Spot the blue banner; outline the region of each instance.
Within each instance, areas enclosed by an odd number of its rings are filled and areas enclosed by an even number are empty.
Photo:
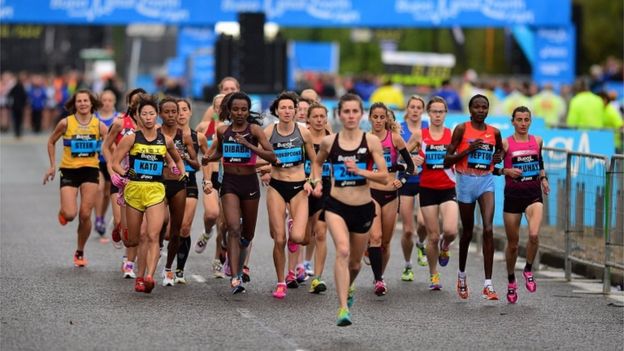
[[[514,25],[548,26],[552,27],[569,25],[571,18],[571,0],[418,0],[396,0],[380,2],[375,0],[336,0],[332,1],[306,0],[137,0],[2,0],[0,4],[0,19],[3,23],[64,24],[101,24],[106,25],[136,23],[146,23],[197,25],[209,25],[221,21],[237,21],[238,12],[264,12],[268,20],[282,26],[299,27],[448,27],[454,26],[475,27],[504,27]]]
[[[534,41],[535,45],[535,51],[533,69],[533,79],[537,84],[542,85],[546,83],[553,83],[556,85],[573,83],[575,78],[575,56],[576,58],[575,46],[576,34],[574,25],[567,25],[567,26],[555,28],[536,28]]]

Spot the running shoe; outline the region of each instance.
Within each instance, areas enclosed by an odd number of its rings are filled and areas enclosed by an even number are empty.
[[[327,290],[327,289],[326,285],[324,281],[320,280],[321,279],[317,277],[312,280],[309,290],[310,293],[313,293],[318,294]]]
[[[364,251],[363,260],[365,264],[370,266],[371,265],[369,255],[368,250],[366,250]]]
[[[232,279],[231,277],[230,283],[232,291],[232,294],[237,294],[246,292],[245,291],[245,289],[242,283],[241,279],[234,277]]]
[[[288,218],[287,226],[288,230],[288,239],[287,244],[289,252],[293,253],[297,251],[299,245],[291,241],[290,239],[293,228],[293,222],[292,218]]]
[[[148,276],[144,278],[145,291],[143,292],[147,293],[151,293],[155,285],[155,281],[154,280],[151,276]]]
[[[435,274],[430,275],[430,284],[429,289],[434,291],[438,291],[441,290],[442,286],[440,283],[440,278],[439,273],[435,273]]]
[[[246,283],[249,282],[250,282],[250,269],[248,266],[244,265],[243,264],[242,275],[242,281]]]
[[[212,267],[213,277],[218,279],[222,279],[225,278],[225,274],[223,272],[223,265],[219,259],[214,259],[212,263]]]
[[[284,283],[278,283],[275,290],[272,293],[273,297],[279,299],[284,299],[286,295],[287,291],[287,285]]]
[[[289,271],[287,275],[285,280],[286,284],[289,289],[293,289],[298,288],[299,285],[294,271]]]
[[[126,279],[132,279],[136,278],[136,276],[134,272],[134,262],[130,261],[125,261],[123,267],[123,277]]]
[[[175,273],[174,283],[177,284],[187,284],[187,282],[184,275],[184,271],[179,269],[177,269]]]
[[[348,308],[350,308],[353,306],[354,302],[354,298],[355,288],[353,284],[349,287],[348,291],[347,304]]]
[[[199,254],[200,254],[204,251],[207,246],[207,242],[208,242],[212,235],[212,231],[208,232],[210,233],[203,232],[200,237],[196,242],[195,247],[195,252]]]
[[[442,240],[443,242],[442,236],[439,241],[439,254],[438,261],[439,265],[443,267],[447,266],[448,263],[450,259],[450,251],[448,246],[445,250],[442,247]]]
[[[494,300],[498,300],[498,296],[493,287],[494,286],[489,285],[483,288],[482,297],[484,299],[493,301]]]
[[[144,279],[141,277],[137,277],[135,280],[135,291],[144,293],[145,292],[145,288]]]
[[[425,249],[424,245],[420,244],[416,244],[417,254],[417,261],[420,266],[427,266],[428,264],[427,258],[426,256]]]
[[[460,298],[463,299],[467,299],[469,294],[469,292],[466,278],[462,278],[458,276],[457,283],[457,292]]]
[[[517,290],[517,284],[518,283],[514,282],[513,283],[509,283],[507,289],[507,300],[510,304],[514,304],[516,303],[518,299]]]
[[[306,281],[308,278],[307,274],[305,273],[305,269],[303,265],[297,265],[296,270],[296,278],[298,283],[300,284]]]
[[[121,249],[123,245],[122,240],[121,242],[120,225],[116,225],[113,229],[111,234],[112,242],[113,246],[117,249]]]
[[[106,230],[106,226],[103,218],[97,218],[95,222],[95,228],[96,232],[102,236],[105,234]]]
[[[164,286],[174,286],[175,282],[174,278],[175,278],[174,272],[172,271],[165,271],[165,275],[163,279],[162,284]]]
[[[337,315],[337,323],[336,321],[337,326],[348,326],[352,324],[350,311],[346,308],[339,308]]]
[[[64,226],[68,223],[68,220],[62,215],[61,211],[59,211],[58,216],[58,220],[61,225]]]
[[[523,276],[525,279],[526,285],[526,289],[530,292],[532,293],[536,291],[537,285],[536,283],[533,275],[532,272],[523,271]]]
[[[312,262],[308,261],[304,261],[303,265],[305,270],[305,274],[308,276],[314,276],[314,272],[312,264]]]
[[[382,280],[377,280],[379,281],[375,281],[374,288],[374,293],[378,296],[382,296],[386,294],[387,292],[387,288],[385,282]]]
[[[412,267],[406,266],[403,271],[401,276],[401,280],[404,281],[413,281],[414,279],[414,273],[412,269]]]
[[[87,265],[87,261],[85,257],[84,259],[84,255],[80,255],[76,252],[73,259],[75,267],[84,267]]]

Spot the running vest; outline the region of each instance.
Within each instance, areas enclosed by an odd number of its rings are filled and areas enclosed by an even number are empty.
[[[401,122],[401,136],[405,142],[407,145],[407,143],[411,137],[412,133],[409,129],[406,121]],[[419,165],[416,170],[416,175],[412,175],[407,177],[407,183],[419,183],[420,179],[419,175],[422,169]],[[428,128],[428,121],[421,121],[421,130],[424,128]],[[414,157],[418,155],[418,152],[414,151],[410,153]],[[398,177],[403,177],[405,172],[400,172]],[[404,165],[403,161],[400,163]]]
[[[361,186],[367,184],[367,180],[365,177],[349,172],[344,164],[344,160],[354,160],[358,168],[363,169],[371,170],[372,166],[372,159],[367,144],[366,137],[366,133],[363,133],[362,140],[359,146],[353,150],[344,150],[339,145],[339,133],[337,133],[331,148],[327,159],[332,164],[332,172],[334,179],[334,187],[342,187]]]
[[[284,136],[279,134],[277,130],[278,126],[277,124],[273,126],[273,130],[269,141],[272,145],[275,154],[280,163],[281,164],[273,164],[273,166],[284,168],[290,168],[298,165],[304,162],[304,142],[298,125],[295,122],[294,130],[290,135]]]
[[[167,150],[165,138],[160,129],[158,129],[156,138],[151,141],[147,141],[141,130],[135,131],[135,141],[129,152],[129,160],[130,168],[129,175],[129,179],[135,181],[161,181],[164,165],[164,161]]]
[[[513,135],[507,138],[508,144],[508,148],[504,160],[504,168],[517,168],[522,170],[522,175],[518,178],[512,178],[505,175],[505,194],[514,197],[539,197],[541,194],[541,186],[539,178],[540,172],[539,161],[541,156],[539,145],[533,135],[529,135],[529,142],[519,142],[514,139]]]
[[[136,126],[134,121],[129,115],[125,114],[121,117],[123,121],[122,129],[115,138],[115,143],[117,146],[121,140],[124,136],[134,133]]]
[[[113,123],[117,118],[119,116],[118,112],[114,111],[112,117],[107,119],[103,119],[99,112],[95,111],[95,116],[103,123],[104,123],[108,130]],[[104,164],[105,160],[104,156],[101,152],[101,148],[99,151],[99,161]]]
[[[216,122],[213,120],[211,120],[206,130],[205,134],[207,141],[208,148],[210,148],[212,146],[213,140],[214,135],[216,131]]]
[[[199,149],[198,139],[196,130],[190,129],[191,137],[193,145],[193,149],[195,150],[195,154],[198,155]],[[185,171],[190,173],[194,173],[198,170],[196,170],[186,161],[184,161],[185,169]],[[184,147],[184,152],[188,154],[188,149],[185,144]]]
[[[99,168],[98,152],[101,148],[100,121],[92,115],[89,121],[86,125],[81,125],[75,115],[71,115],[66,118],[67,122],[67,127],[63,137],[63,154],[60,166],[62,168],[70,168],[72,169],[84,167],[90,167]]]
[[[495,131],[493,127],[486,124],[486,130],[477,130],[472,127],[471,122],[465,122],[465,131],[461,142],[457,150],[458,154],[468,149],[470,143],[477,139],[482,139],[483,143],[479,149],[470,153],[456,164],[456,171],[463,174],[480,175],[491,174],[493,167],[492,162],[496,144],[495,137]]]
[[[444,160],[448,146],[451,142],[452,134],[449,128],[445,128],[442,136],[438,141],[432,138],[428,127],[422,130],[422,142],[421,155],[425,160],[422,167],[422,172],[420,176],[420,186],[432,189],[449,189],[454,188],[456,183],[454,169],[453,167],[449,168],[444,168]]]
[[[381,142],[382,149],[385,162],[388,172],[395,172],[396,166],[398,159],[398,154],[395,146],[392,139],[392,132],[386,130],[386,136]],[[377,165],[373,165],[373,169],[377,169]]]
[[[331,176],[331,163],[326,160],[322,165],[322,172],[321,176],[323,180],[328,180]],[[306,160],[304,166],[304,170],[307,177],[309,177],[311,173],[311,162],[307,154],[306,155]],[[317,155],[320,149],[320,144],[313,144],[314,150]],[[326,134],[330,134],[327,131]]]
[[[235,135],[240,133],[251,145],[258,146],[258,141],[256,137],[251,134],[251,126],[249,123],[243,132],[232,132],[232,125],[228,126],[223,135],[222,148],[222,153],[223,165],[242,166],[255,166],[257,155],[245,146],[236,142]]]

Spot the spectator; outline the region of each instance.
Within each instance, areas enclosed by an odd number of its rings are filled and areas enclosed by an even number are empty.
[[[615,92],[608,93],[603,91],[600,95],[602,99],[605,106],[604,108],[603,123],[604,128],[614,129],[614,138],[616,150],[621,150],[622,144],[621,136],[624,131],[622,116],[619,111],[614,104],[610,103],[615,100],[616,95]]]
[[[553,84],[547,83],[544,86],[542,91],[532,97],[531,102],[535,117],[540,117],[544,119],[546,124],[550,127],[554,127],[561,123],[562,119],[564,116],[566,108],[566,104],[562,97],[555,93],[554,93],[552,85]]]
[[[502,108],[500,113],[506,116],[512,116],[512,113],[516,107],[521,106],[525,106],[532,110],[533,110],[530,99],[525,95],[517,81],[511,80],[509,83],[510,92],[502,102]]]
[[[10,103],[14,132],[16,138],[20,138],[22,134],[22,128],[24,113],[25,108],[27,104],[27,93],[24,87],[24,82],[26,79],[25,73],[20,73],[20,77],[15,82],[8,95]]]
[[[567,118],[567,124],[569,127],[586,128],[602,128],[604,125],[603,112],[604,114],[604,104],[602,99],[597,95],[588,90],[587,84],[583,79],[576,82],[576,90],[578,93],[574,96],[570,102]]]
[[[47,100],[47,96],[45,83],[43,77],[39,75],[35,75],[32,79],[32,84],[28,91],[28,98],[30,102],[32,114],[31,115],[31,120],[32,128],[35,133],[41,133],[42,119],[43,112],[46,107]]]
[[[377,102],[381,102],[390,108],[399,109],[405,109],[405,104],[403,94],[401,90],[396,87],[392,85],[390,79],[386,78],[383,84],[373,92],[369,99],[371,103]]]
[[[462,112],[463,108],[461,99],[459,94],[456,89],[453,88],[449,79],[442,81],[442,85],[438,91],[434,92],[433,96],[439,96],[443,98],[446,102],[448,106],[448,112]]]

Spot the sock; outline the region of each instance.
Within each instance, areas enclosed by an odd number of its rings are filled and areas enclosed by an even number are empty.
[[[406,261],[405,264],[405,268],[407,268],[411,269],[412,267],[412,261],[410,260],[411,261]]]
[[[531,272],[532,270],[532,263],[529,263],[527,262],[524,269],[525,272]]]
[[[484,287],[491,286],[492,286],[492,280],[490,279],[485,279],[484,286]]]
[[[466,277],[466,273],[461,271],[458,271],[458,277],[462,279],[465,279]]]
[[[102,222],[104,221],[104,217],[102,216],[96,216],[96,222]]]
[[[383,279],[382,276],[382,260],[383,262],[381,248],[379,247],[369,247],[368,250],[371,267],[373,271],[375,281],[379,281]]]
[[[312,263],[311,261],[305,260],[304,259],[303,265],[306,266],[311,265]]]
[[[515,280],[515,274],[513,273],[511,274],[509,274],[508,277],[508,281],[510,284],[515,282],[516,278]]]
[[[423,244],[420,240],[420,238],[417,238],[415,241],[415,245],[420,248],[424,247],[423,246]]]
[[[186,237],[184,238],[180,238],[180,244],[177,255],[177,269],[183,271],[190,251],[190,248],[192,244],[191,238],[190,237]]]

